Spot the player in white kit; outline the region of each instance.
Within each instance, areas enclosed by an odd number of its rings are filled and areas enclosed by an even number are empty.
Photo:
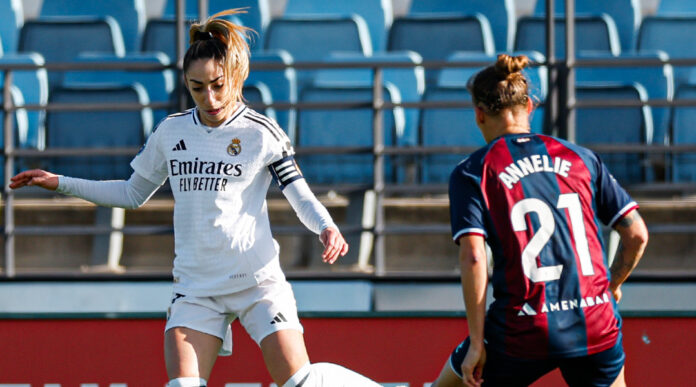
[[[249,52],[246,40],[248,30],[218,17],[239,11],[231,10],[216,14],[203,23],[191,25],[190,46],[184,58],[185,83],[196,105],[193,109],[169,116],[161,122],[131,164],[135,173],[126,181],[93,181],[56,175],[42,170],[25,171],[13,177],[11,189],[33,185],[86,199],[100,205],[130,208],[140,207],[168,178],[175,198],[174,218],[175,246],[173,295],[165,330],[165,359],[170,387],[197,387],[206,385],[217,356],[232,354],[231,323],[236,317],[260,347],[268,370],[275,383],[280,386],[379,386],[363,376],[333,364],[310,364],[293,293],[279,265],[278,246],[271,234],[266,203],[267,190],[273,178],[306,227],[319,235],[325,249],[321,258],[331,264],[348,251],[348,246],[327,211],[311,192],[293,158],[294,151],[288,138],[275,122],[243,105],[242,87],[249,70]]]

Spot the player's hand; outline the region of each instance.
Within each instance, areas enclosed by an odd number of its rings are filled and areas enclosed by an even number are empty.
[[[325,248],[322,254],[322,260],[327,263],[332,264],[341,256],[345,256],[348,251],[349,247],[341,233],[335,227],[327,227],[320,233],[320,240]]]
[[[58,175],[39,169],[35,169],[33,170],[28,170],[20,173],[11,178],[11,184],[8,186],[12,189],[18,189],[25,186],[38,186],[48,190],[56,190],[58,186]]]
[[[619,303],[622,297],[622,291],[620,286],[615,287],[617,288],[611,288],[610,286],[610,290],[617,303]]]
[[[483,370],[486,360],[486,354],[485,347],[482,347],[479,351],[469,346],[467,353],[461,365],[462,379],[464,386],[471,387],[480,387],[483,382],[482,376]]]

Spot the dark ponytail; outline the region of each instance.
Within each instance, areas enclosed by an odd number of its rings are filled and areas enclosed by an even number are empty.
[[[470,91],[472,95],[473,103],[487,114],[496,115],[503,109],[514,107],[519,105],[526,106],[529,96],[527,80],[521,72],[529,63],[528,57],[523,55],[514,57],[504,54],[498,56],[496,63],[480,71],[474,78],[470,87]]]

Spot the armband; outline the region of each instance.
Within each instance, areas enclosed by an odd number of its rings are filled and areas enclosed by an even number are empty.
[[[268,166],[269,169],[275,180],[278,184],[280,189],[282,190],[292,182],[304,178],[293,156],[291,155],[282,158]]]

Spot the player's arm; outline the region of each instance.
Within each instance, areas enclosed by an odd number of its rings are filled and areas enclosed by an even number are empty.
[[[648,241],[648,233],[646,225],[637,210],[632,210],[616,223],[614,227],[620,236],[620,243],[615,257],[610,268],[611,277],[610,288],[617,302],[621,300],[621,291],[620,286],[626,280],[637,265],[643,254]]]
[[[477,234],[468,234],[459,238],[459,256],[462,287],[468,323],[470,340],[470,346],[462,365],[462,373],[465,382],[471,385],[477,385],[482,382],[481,377],[485,361],[484,328],[487,284],[488,286],[488,268],[484,237]]]

